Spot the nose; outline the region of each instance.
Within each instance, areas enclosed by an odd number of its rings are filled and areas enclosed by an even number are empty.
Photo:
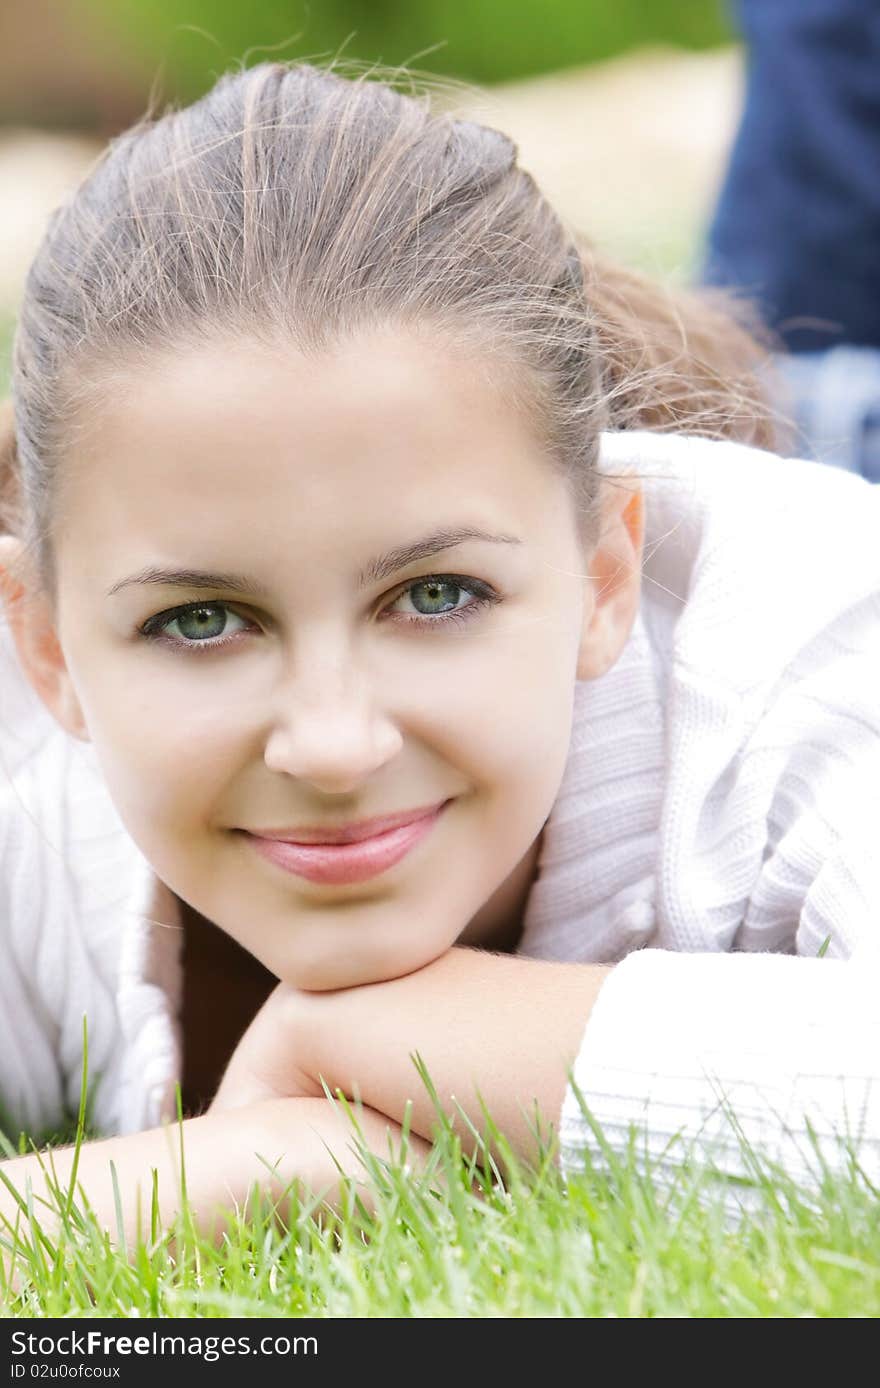
[[[346,793],[354,790],[397,754],[403,743],[402,735],[388,713],[378,707],[376,699],[363,680],[333,676],[316,679],[314,671],[307,688],[292,694],[286,689],[281,708],[267,739],[264,756],[266,766],[271,770],[288,774],[327,793]]]

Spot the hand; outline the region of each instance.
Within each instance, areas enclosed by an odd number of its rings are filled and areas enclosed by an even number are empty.
[[[602,966],[552,963],[457,946],[425,967],[399,978],[331,992],[308,993],[280,984],[239,1042],[212,1106],[219,1109],[281,1096],[315,1097],[323,1094],[322,1077],[333,1094],[338,1089],[399,1124],[411,1102],[411,1131],[430,1141],[439,1118],[412,1059],[416,1052],[423,1060],[444,1110],[468,1144],[470,1122],[479,1132],[485,1128],[484,1105],[517,1154],[534,1155],[535,1106],[545,1122],[557,1120],[565,1090],[567,1071],[575,1059],[591,1008],[609,970]]]
[[[207,1114],[175,1124],[52,1150],[50,1163],[45,1153],[33,1153],[0,1162],[0,1221],[9,1233],[21,1219],[20,1205],[30,1185],[42,1230],[52,1238],[60,1227],[63,1205],[56,1200],[55,1189],[66,1190],[75,1176],[79,1200],[84,1196],[93,1215],[114,1241],[122,1230],[128,1250],[134,1250],[150,1225],[153,1202],[157,1202],[161,1226],[169,1230],[181,1207],[180,1144],[183,1137],[189,1207],[201,1235],[221,1241],[228,1226],[226,1213],[232,1206],[245,1213],[254,1190],[278,1203],[283,1216],[285,1191],[296,1180],[323,1203],[339,1207],[343,1175],[357,1183],[359,1199],[370,1209],[375,1195],[362,1162],[349,1114],[325,1099],[280,1099],[254,1104],[234,1114]],[[402,1149],[402,1129],[384,1116],[364,1107],[355,1116],[365,1146],[383,1158]],[[0,1244],[0,1278],[17,1291],[18,1263],[10,1244]],[[406,1159],[416,1170],[423,1167],[429,1154],[429,1145],[410,1133],[406,1145]],[[29,1244],[28,1221],[24,1219],[23,1244]]]
[[[309,1189],[333,1207],[339,1205],[340,1171],[359,1182],[359,1199],[370,1209],[375,1198],[359,1156],[350,1117],[340,1106],[331,1106],[320,1083],[299,1060],[306,1061],[309,1053],[303,1043],[320,1009],[323,995],[306,993],[282,983],[274,989],[238,1043],[207,1113],[213,1118],[235,1108],[242,1111],[236,1118],[236,1131],[252,1126],[256,1117],[263,1135],[263,1155],[269,1157],[274,1174],[275,1195],[294,1175],[304,1179]],[[387,1159],[390,1145],[400,1151],[403,1136],[399,1122],[362,1104],[355,1115],[361,1137],[369,1149]],[[415,1132],[409,1132],[406,1144],[407,1160],[419,1169],[425,1166],[431,1145]],[[267,1171],[259,1183],[265,1187]]]
[[[303,1015],[312,996],[283,983],[279,983],[258,1012],[238,1043],[208,1111],[217,1112],[273,1099],[323,1096],[324,1090],[319,1081],[308,1072],[306,1057],[302,1055]]]

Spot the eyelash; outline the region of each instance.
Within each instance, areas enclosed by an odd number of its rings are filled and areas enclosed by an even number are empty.
[[[409,617],[398,613],[387,619],[425,630],[429,628],[470,621],[473,615],[490,605],[502,601],[501,597],[488,585],[479,580],[443,574],[430,574],[413,581],[397,594],[391,602],[396,602],[413,588],[430,583],[448,583],[473,596],[474,600],[462,608],[432,617]],[[137,635],[149,641],[187,651],[215,651],[234,642],[244,633],[240,632],[214,640],[190,641],[166,637],[161,630],[186,613],[203,609],[221,609],[236,611],[229,603],[217,599],[182,605],[155,615],[137,629]]]

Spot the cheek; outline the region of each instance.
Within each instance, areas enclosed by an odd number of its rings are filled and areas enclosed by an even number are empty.
[[[171,708],[143,695],[112,700],[104,692],[94,706],[95,716],[89,721],[94,747],[108,790],[126,827],[149,858],[163,857],[170,837],[178,842],[216,821],[219,797],[233,772],[236,751],[240,752],[241,732],[222,725],[212,711],[187,708],[186,701],[175,701]]]
[[[411,706],[430,710],[431,726],[422,725],[431,745],[446,762],[459,768],[473,786],[499,796],[512,823],[516,819],[525,833],[538,815],[541,823],[550,809],[564,770],[570,738],[576,677],[577,647],[569,629],[545,618],[522,618],[507,634],[473,639],[464,659],[449,658],[422,686]]]
[[[536,602],[511,613],[505,628],[484,640],[474,639],[472,659],[462,662],[461,678],[452,682],[467,705],[479,710],[481,727],[491,742],[498,743],[515,734],[532,744],[547,736],[552,740],[558,714],[572,701],[578,654],[577,630],[568,615]]]

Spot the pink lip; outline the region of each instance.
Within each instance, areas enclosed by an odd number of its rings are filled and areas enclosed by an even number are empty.
[[[393,867],[428,835],[448,802],[444,803],[418,818],[379,833],[348,843],[296,843],[249,834],[256,850],[265,858],[287,871],[319,884],[344,885],[365,881]]]
[[[300,826],[281,830],[263,829],[248,831],[259,838],[297,844],[347,844],[367,839],[430,815],[442,807],[444,802],[436,802],[432,805],[406,811],[393,815],[374,818],[336,827],[324,826]]]

